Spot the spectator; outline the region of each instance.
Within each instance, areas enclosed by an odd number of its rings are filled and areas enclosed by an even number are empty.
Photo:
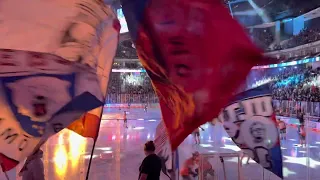
[[[142,162],[142,163],[139,169],[140,174],[139,175],[139,180],[159,180],[160,178],[160,173],[162,165],[161,159],[154,153],[155,151],[155,146],[153,142],[154,141],[149,141],[145,143],[144,150],[146,156]]]

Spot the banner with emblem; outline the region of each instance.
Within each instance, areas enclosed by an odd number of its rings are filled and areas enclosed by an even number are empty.
[[[0,105],[1,109],[0,118],[0,154],[3,162],[12,162],[8,164],[2,163],[2,168],[6,171],[11,169],[15,162],[17,163],[23,160],[32,153],[34,149],[44,137],[47,138],[65,128],[72,122],[80,117],[83,113],[103,105],[103,97],[99,87],[98,79],[94,69],[82,64],[68,61],[54,55],[41,53],[23,51],[5,50],[0,50],[0,57],[2,61],[4,56],[7,62],[19,62],[14,65],[0,65]]]
[[[272,103],[271,91],[268,84],[252,89],[251,89],[236,95],[233,100],[221,113],[218,118],[223,124],[224,128],[232,139],[234,143],[240,147],[242,151],[266,169],[272,172],[279,177],[283,179],[282,168],[282,157],[279,137],[279,133],[277,128],[275,115]]]
[[[68,126],[87,112],[100,116],[102,108],[105,92],[108,82],[109,75],[117,46],[120,27],[115,14],[111,8],[104,5],[103,1],[89,0],[57,0],[53,1],[39,0],[34,1],[2,0],[0,4],[1,23],[0,32],[1,39],[0,46],[0,105],[2,109],[0,116],[0,156],[3,160],[2,166],[5,171],[11,169],[17,163],[23,160],[37,147],[53,134]],[[93,123],[98,125],[100,118],[94,118],[98,123]]]
[[[228,103],[233,94],[245,80],[252,67],[265,61],[262,52],[254,45],[241,26],[230,14],[220,0],[195,0],[183,1],[161,0],[121,0],[122,9],[127,21],[129,30],[140,60],[152,81],[153,86],[158,96],[164,123],[167,130],[173,152],[188,135],[201,125],[211,120],[218,115],[220,110]],[[231,28],[234,33],[228,33]]]

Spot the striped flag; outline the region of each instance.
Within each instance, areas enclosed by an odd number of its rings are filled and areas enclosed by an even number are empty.
[[[156,149],[156,154],[160,153],[160,152],[168,142],[168,137],[165,127],[163,123],[163,121],[161,121],[157,127],[156,130],[156,137],[154,141]]]
[[[162,161],[162,172],[171,179],[175,180],[174,179],[177,168],[178,170],[179,164],[178,149],[174,152],[171,151],[171,148],[167,133],[163,121],[161,121],[157,127],[156,130],[156,136],[154,141],[156,149],[155,152],[161,159]]]

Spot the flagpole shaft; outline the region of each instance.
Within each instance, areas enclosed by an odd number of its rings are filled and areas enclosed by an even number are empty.
[[[89,175],[92,162],[94,150],[95,150],[96,140],[95,138],[93,145],[93,148],[92,149],[90,158],[88,167],[86,176],[86,180],[88,180],[89,179]]]
[[[10,180],[7,173],[5,171],[4,173],[7,180]]]
[[[91,153],[88,167],[86,176],[86,180],[90,179],[89,178],[89,175],[92,161],[93,157],[93,152],[94,154],[95,147],[98,137],[101,123],[102,119],[104,105],[103,105],[101,110],[100,117],[100,122],[98,127],[97,128],[97,133],[95,138],[94,141]]]
[[[6,171],[3,170],[2,165],[2,159],[0,159],[0,165],[1,169],[4,174],[6,178],[6,180],[9,180],[9,178],[6,172]]]
[[[172,159],[171,166],[173,171],[169,174],[171,174],[171,178],[170,176],[171,180],[176,180],[175,176],[176,178],[176,171],[175,166],[176,162],[175,164],[176,161],[175,152],[171,152]]]
[[[309,141],[309,129],[310,113],[307,114],[307,118],[306,125],[304,126],[306,137],[306,141],[307,155],[307,159],[306,157],[307,163],[306,161],[307,167],[307,180],[310,180],[310,158],[309,160],[310,156]],[[308,107],[309,106],[305,107],[308,108]]]

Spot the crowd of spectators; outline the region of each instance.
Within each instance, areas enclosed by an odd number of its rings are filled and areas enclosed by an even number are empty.
[[[127,47],[123,47],[125,46],[118,45],[117,51],[116,52],[116,56],[115,56],[116,58],[125,59],[137,59],[138,57],[136,51],[136,49],[132,47],[133,48]]]
[[[287,41],[281,48],[284,49],[291,48],[302,45],[318,41],[320,40],[320,29],[316,28],[314,29],[305,29],[298,34],[299,35],[294,36]]]
[[[250,82],[249,88],[253,88],[264,84],[269,83],[271,87],[273,99],[278,100],[304,101],[313,102],[320,102],[320,68],[314,69],[307,67],[304,65],[291,66],[287,67],[253,70],[251,75],[256,78]],[[145,72],[124,73],[114,72],[110,74],[109,83],[108,95],[110,103],[122,102],[145,102],[150,100],[154,101],[158,98],[153,90],[151,80]],[[139,65],[134,65],[133,70]],[[120,97],[125,96],[125,99],[121,98]]]
[[[263,30],[255,30],[251,32],[251,35],[256,45],[268,52],[278,50],[286,49],[291,48],[310,43],[315,42],[320,40],[320,28],[309,28],[303,30],[297,35],[295,35],[281,43],[282,44],[275,44],[274,39],[274,34],[269,31],[265,29]]]
[[[320,76],[320,68],[314,69],[310,67],[300,66],[290,67],[284,68],[278,73],[273,76],[264,77],[258,80],[251,85],[251,87],[262,85],[264,83],[270,83],[273,99],[278,100],[304,101],[313,102],[320,102],[320,86],[319,82]]]
[[[140,103],[153,102],[157,102],[157,97],[152,87],[152,84],[150,79],[145,72],[140,72],[128,73],[112,72],[109,78],[108,92],[107,99],[107,103]]]
[[[268,49],[270,45],[274,42],[274,36],[270,29],[261,29],[257,28],[253,30],[252,29],[251,36],[255,44],[259,47],[263,49]]]

